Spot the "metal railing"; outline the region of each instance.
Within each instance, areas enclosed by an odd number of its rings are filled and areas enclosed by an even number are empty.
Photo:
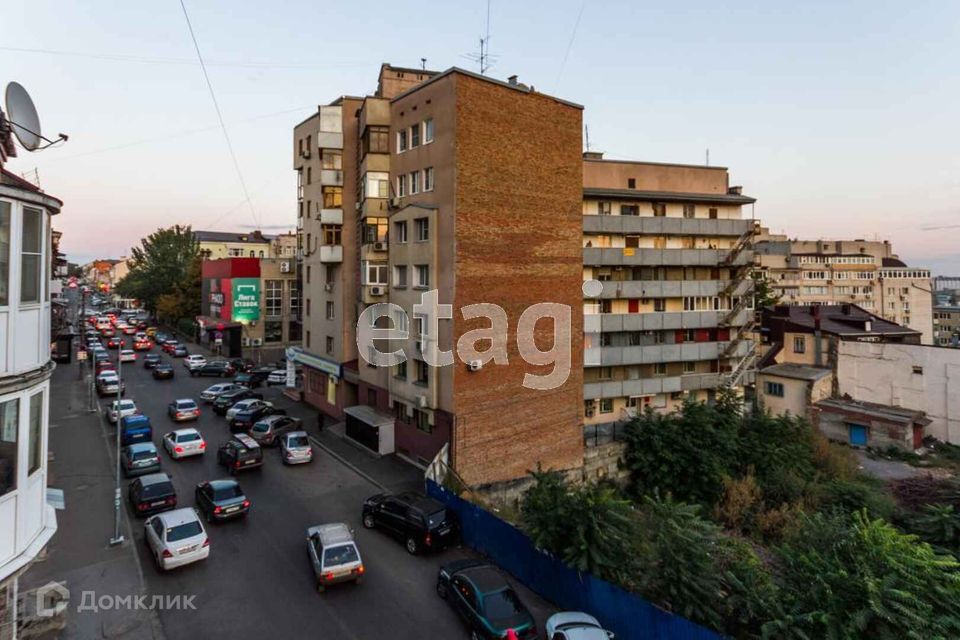
[[[587,447],[594,447],[609,443],[623,441],[625,437],[626,429],[629,420],[620,420],[612,422],[584,425],[584,445]]]

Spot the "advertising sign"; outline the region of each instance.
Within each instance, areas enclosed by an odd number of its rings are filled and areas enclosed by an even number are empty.
[[[233,278],[231,282],[232,292],[232,310],[231,319],[236,322],[247,322],[259,320],[260,314],[260,278]]]

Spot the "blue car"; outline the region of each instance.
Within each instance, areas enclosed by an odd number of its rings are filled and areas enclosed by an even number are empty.
[[[152,442],[152,429],[150,421],[148,417],[140,414],[122,417],[120,425],[121,432],[120,436],[122,445],[125,446],[142,442]]]

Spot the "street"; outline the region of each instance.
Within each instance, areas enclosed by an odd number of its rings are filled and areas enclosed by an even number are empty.
[[[120,612],[77,611],[79,593],[73,591],[69,615],[82,618],[69,623],[64,637],[86,637],[82,616],[109,615],[112,622],[94,626],[110,637],[147,637],[186,638],[321,637],[333,639],[372,638],[466,638],[467,632],[451,608],[434,593],[439,565],[471,553],[466,549],[453,549],[435,555],[411,556],[400,543],[383,533],[363,529],[360,520],[362,500],[382,490],[375,481],[394,491],[421,487],[421,472],[391,459],[375,460],[349,447],[328,433],[317,433],[315,411],[282,395],[281,387],[261,388],[264,397],[304,420],[305,429],[315,438],[335,440],[345,454],[362,456],[363,473],[314,442],[315,460],[307,465],[283,467],[277,449],[264,449],[264,467],[236,476],[253,506],[247,519],[205,525],[212,545],[209,559],[165,573],[158,572],[143,540],[143,520],[133,516],[125,497],[128,480],[123,479],[124,536],[133,535],[120,548],[105,547],[113,528],[111,499],[80,515],[86,536],[72,538],[73,494],[67,489],[67,513],[61,512],[61,531],[51,545],[50,563],[37,573],[35,581],[58,580],[54,567],[63,542],[70,546],[75,565],[86,552],[97,554],[90,567],[134,550],[144,582],[142,593],[152,596],[192,596],[195,609],[159,611],[159,624],[133,624]],[[171,475],[178,494],[178,506],[193,506],[195,485],[203,481],[228,476],[216,462],[216,447],[230,436],[226,420],[202,404],[200,420],[182,425],[196,427],[208,442],[205,455],[178,461],[171,459],[160,444],[163,434],[178,427],[166,414],[166,404],[174,398],[199,398],[199,392],[220,379],[191,377],[178,359],[162,356],[175,365],[175,379],[155,381],[143,366],[141,352],[135,364],[123,364],[126,394],[153,423],[153,441],[160,451],[163,469]],[[69,448],[69,467],[96,465],[103,496],[111,495],[116,431],[101,414],[110,397],[99,400],[99,413],[76,412],[86,402],[73,364],[54,373],[53,408],[73,410],[51,433],[51,449]],[[344,522],[354,529],[367,572],[362,585],[342,584],[318,595],[306,550],[306,527],[327,522]],[[541,629],[550,608],[532,594],[516,584],[521,596],[535,614]],[[51,465],[53,486],[67,474],[59,465],[68,458],[57,455]],[[106,593],[123,596],[132,585],[119,584]],[[82,569],[74,569],[73,584],[84,584]]]

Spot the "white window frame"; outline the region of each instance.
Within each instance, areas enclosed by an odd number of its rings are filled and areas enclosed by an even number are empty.
[[[423,128],[421,144],[425,145],[433,142],[434,138],[434,121],[432,117],[424,119],[423,124]]]
[[[423,192],[430,192],[434,190],[434,167],[428,167],[423,170],[424,175],[423,184]]]
[[[397,193],[398,197],[405,197],[407,194],[407,178],[406,174],[402,174],[397,177]]]
[[[415,278],[416,282],[415,287],[420,288],[429,288],[430,284],[430,266],[425,264],[415,265]],[[422,275],[427,276],[425,281],[421,278]]]
[[[415,228],[416,242],[426,242],[430,240],[430,221],[428,217],[414,218]]]
[[[402,129],[397,132],[397,150],[398,154],[406,152],[408,149],[407,129]]]
[[[408,225],[407,221],[396,221],[394,223],[395,235],[398,237],[390,239],[394,242],[400,244],[408,243]]]
[[[410,284],[410,273],[407,265],[394,265],[393,270],[393,286],[396,288],[407,288]],[[403,273],[403,282],[401,282],[400,274]]]
[[[409,191],[410,195],[415,195],[420,193],[420,171],[413,171],[409,173],[410,184],[409,182]]]

